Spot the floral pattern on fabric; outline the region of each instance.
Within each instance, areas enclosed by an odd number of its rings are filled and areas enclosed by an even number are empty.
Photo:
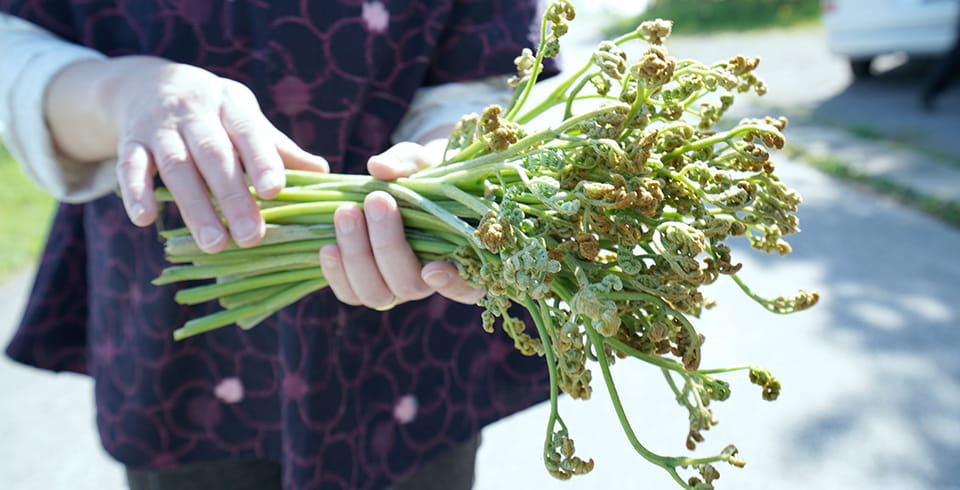
[[[166,266],[156,228],[139,229],[128,223],[119,197],[110,196],[82,205],[60,205],[22,323],[7,352],[14,359],[46,369],[88,373],[94,378],[98,425],[104,448],[121,462],[134,468],[161,468],[188,462],[245,457],[273,458],[283,463],[285,489],[375,489],[400,480],[427,460],[467,440],[487,424],[545,398],[548,382],[542,359],[521,357],[503,334],[489,335],[480,329],[479,309],[435,297],[399,306],[388,313],[341,305],[330,292],[320,292],[292,305],[249,332],[230,327],[174,343],[172,329],[215,306],[177,307],[172,296],[192,282],[157,288],[149,283]],[[200,66],[246,84],[255,92],[268,118],[305,148],[327,158],[335,172],[362,172],[368,156],[383,150],[417,87],[511,73],[513,57],[529,43],[531,23],[536,16],[535,0],[236,0],[227,2],[86,0],[0,0],[0,9],[39,24],[70,41],[90,46],[109,55],[150,54]],[[161,218],[166,228],[181,224],[172,205]]]

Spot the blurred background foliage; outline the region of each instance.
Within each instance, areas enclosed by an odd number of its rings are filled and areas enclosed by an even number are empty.
[[[2,189],[0,195],[0,234],[0,280],[36,261],[42,249],[56,204],[54,199],[28,179],[4,147],[0,143],[0,185]]]
[[[820,15],[820,0],[651,0],[647,9],[637,16],[617,18],[604,34],[616,35],[633,30],[641,21],[656,18],[670,19],[674,21],[674,33],[689,34],[722,31],[736,31],[775,27],[783,27],[817,22]]]

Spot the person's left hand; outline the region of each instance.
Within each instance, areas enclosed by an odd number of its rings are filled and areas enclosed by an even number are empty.
[[[323,247],[320,252],[321,267],[331,289],[339,300],[349,305],[362,305],[382,311],[404,302],[421,299],[436,293],[461,303],[474,304],[483,296],[485,290],[472,286],[460,277],[456,266],[446,261],[437,261],[422,265],[406,239],[403,225],[396,201],[386,192],[374,191],[365,198],[363,211],[357,205],[344,205],[337,209],[334,218],[337,243]],[[372,176],[382,180],[391,180],[408,175],[433,163],[426,147],[413,143],[401,143],[368,160],[368,170]]]

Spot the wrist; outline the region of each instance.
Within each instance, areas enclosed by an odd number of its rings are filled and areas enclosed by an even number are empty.
[[[108,105],[111,99],[106,83],[109,77],[110,60],[84,60],[70,65],[59,71],[51,80],[46,91],[44,101],[44,113],[53,143],[59,152],[70,159],[79,162],[93,162],[105,160],[115,154],[117,130],[108,114]]]
[[[99,60],[85,60],[67,66],[52,78],[46,92],[44,110],[51,136],[57,149],[65,156],[78,162],[99,162],[116,156],[116,149],[124,122],[131,116],[131,106],[137,102],[137,94],[143,91],[144,72],[156,70],[163,65],[172,63],[163,59],[146,56],[126,56]]]

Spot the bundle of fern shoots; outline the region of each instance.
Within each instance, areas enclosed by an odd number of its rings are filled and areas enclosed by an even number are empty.
[[[204,254],[184,229],[165,232],[167,257],[173,264],[155,282],[161,284],[184,280],[212,279],[216,282],[181,290],[175,300],[188,305],[219,299],[223,310],[188,322],[174,333],[177,340],[231,324],[249,329],[278,310],[327,285],[319,266],[318,249],[334,241],[333,212],[344,203],[362,204],[365,195],[378,189],[390,193],[400,204],[408,240],[423,262],[444,259],[455,263],[464,279],[485,289],[483,328],[492,333],[497,323],[524,354],[544,357],[551,381],[550,408],[544,451],[546,470],[562,480],[591,470],[594,462],[574,455],[574,443],[558,411],[559,390],[581,400],[591,397],[592,366],[598,366],[627,439],[642,457],[664,469],[683,489],[711,489],[719,475],[715,462],[743,465],[734,446],[707,457],[663,456],[645,449],[630,426],[609,370],[616,358],[635,358],[659,368],[690,417],[686,445],[691,451],[716,421],[709,404],[730,397],[729,384],[714,375],[737,369],[745,369],[766,400],[777,399],[781,385],[768,371],[754,367],[700,370],[703,339],[690,320],[710,305],[700,288],[728,275],[743,291],[773,313],[788,313],[814,305],[818,295],[801,290],[796,296],[765,299],[752,292],[737,275],[741,265],[734,262],[726,239],[743,235],[753,248],[783,255],[791,250],[783,237],[799,230],[795,213],[802,199],[778,179],[769,152],[783,148],[786,119],[744,120],[724,130],[715,129],[737,94],[767,90],[754,71],[759,61],[740,56],[712,65],[670,57],[662,43],[672,30],[670,21],[653,20],[616,39],[600,43],[586,64],[535,104],[531,95],[545,58],[559,54],[559,40],[576,14],[568,0],[556,0],[545,12],[537,52],[526,50],[516,59],[515,93],[510,105],[465,116],[452,131],[442,164],[387,183],[368,176],[287,171],[287,186],[275,199],[258,201],[269,230],[260,245],[244,249],[234,246],[216,255]],[[532,131],[529,124],[549,112],[562,115],[553,126]],[[642,56],[631,62],[621,46],[631,41],[644,42]],[[528,309],[535,326],[507,314],[513,303]]]

